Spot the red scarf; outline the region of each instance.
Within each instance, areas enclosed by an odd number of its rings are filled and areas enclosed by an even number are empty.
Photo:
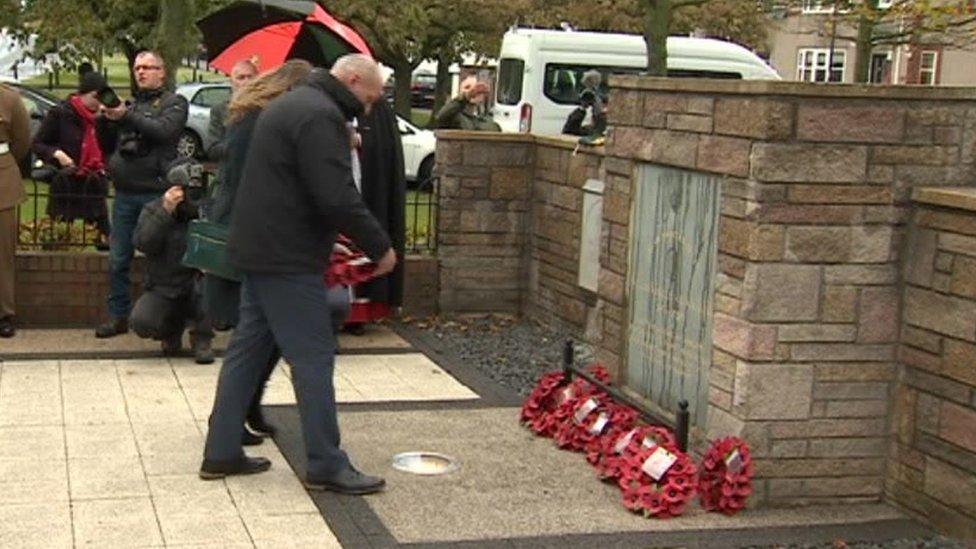
[[[82,120],[83,134],[80,157],[77,174],[82,176],[90,174],[98,174],[103,173],[105,169],[104,158],[96,137],[95,124],[95,113],[91,112],[82,102],[80,96],[74,95],[70,97],[69,102],[78,116]]]

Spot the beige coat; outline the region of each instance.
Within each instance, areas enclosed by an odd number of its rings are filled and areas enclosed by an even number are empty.
[[[25,196],[24,188],[18,163],[28,152],[30,145],[30,135],[29,116],[18,92],[15,89],[0,83],[0,143],[7,143],[11,152],[5,154],[0,154],[0,211],[12,208],[24,200]]]

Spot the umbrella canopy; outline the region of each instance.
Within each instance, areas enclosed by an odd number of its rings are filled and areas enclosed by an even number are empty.
[[[234,64],[243,59],[257,58],[260,70],[274,69],[288,59],[301,58],[319,66],[330,66],[337,58],[349,53],[372,54],[363,38],[353,29],[337,20],[318,3],[308,0],[240,0],[199,20],[196,24],[202,33],[204,44],[210,56],[210,66],[229,74]]]

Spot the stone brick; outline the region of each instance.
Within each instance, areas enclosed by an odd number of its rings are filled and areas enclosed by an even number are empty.
[[[914,387],[942,398],[963,404],[969,404],[971,387],[940,376],[931,374],[915,368],[906,368],[904,374],[904,382]]]
[[[805,457],[807,454],[807,448],[808,442],[805,440],[775,440],[772,442],[771,457],[792,458]],[[767,477],[769,475],[767,470]]]
[[[604,196],[604,203],[603,214],[604,220],[625,225],[629,224],[630,218],[630,197],[621,193],[613,192],[607,192]]]
[[[924,433],[920,433],[916,445],[919,451],[930,455],[937,456],[942,460],[967,471],[976,476],[976,454],[954,445],[930,434]]]
[[[935,269],[940,272],[945,273],[951,273],[953,268],[954,256],[953,254],[944,252],[938,252],[935,258]]]
[[[814,389],[814,399],[819,400],[870,400],[885,399],[889,398],[889,383],[883,382],[824,382],[818,381]]]
[[[951,125],[957,123],[961,120],[962,114],[960,109],[945,106],[929,107],[918,107],[916,106],[908,111],[907,116],[907,123],[910,127],[911,125],[926,126]]]
[[[960,256],[953,262],[950,287],[952,293],[958,295],[971,298],[976,297],[976,258],[972,258],[964,256]]]
[[[872,345],[837,343],[811,343],[793,345],[791,351],[792,360],[801,361],[823,361],[828,362],[837,361],[841,362],[862,361],[888,361],[894,359],[894,345]]]
[[[894,363],[860,362],[854,363],[818,363],[815,368],[816,379],[821,382],[832,381],[854,381],[858,382],[871,381],[891,381],[897,376],[897,367]],[[863,397],[867,398],[883,398],[881,397]]]
[[[667,117],[667,128],[672,130],[687,131],[698,133],[710,133],[712,130],[712,117],[708,116],[688,114],[669,114]]]
[[[945,347],[945,354],[943,358],[941,373],[945,376],[966,384],[976,387],[976,347],[972,344],[952,339],[946,338],[944,343]]]
[[[844,418],[857,418],[886,417],[888,410],[888,403],[883,400],[854,400],[850,401],[828,401],[826,404],[826,410],[825,414],[827,417]]]
[[[898,277],[897,268],[893,265],[839,265],[824,267],[825,283],[833,285],[891,285],[896,283]]]
[[[934,272],[935,257],[937,252],[937,243],[939,234],[934,231],[919,228],[915,228],[909,232],[907,249],[909,250],[904,263],[905,278],[908,282],[921,286],[931,286]]]
[[[657,130],[651,130],[649,139],[643,142],[636,157],[641,159],[666,165],[687,168],[694,168],[696,164],[699,136],[693,133]]]
[[[793,261],[842,263],[846,262],[865,263],[877,263],[889,261],[891,253],[893,231],[891,227],[877,226],[862,226],[858,227],[788,227],[787,232],[785,258]]]
[[[861,289],[860,309],[858,320],[858,341],[865,343],[883,343],[897,340],[900,321],[898,308],[900,295],[895,287],[876,287]]]
[[[759,364],[743,362],[737,366],[735,387],[733,399],[733,413],[745,419],[805,419],[809,417],[813,383],[812,367],[808,365],[770,364]]]
[[[769,360],[773,358],[773,353],[776,341],[776,330],[775,326],[760,325],[723,314],[714,314],[713,319],[713,343],[717,348],[742,359],[751,360]]]
[[[793,144],[757,143],[753,147],[751,159],[751,174],[756,180],[767,182],[785,182],[856,183],[864,180],[867,173],[867,151],[865,147],[853,146]]]
[[[943,439],[972,452],[976,452],[976,410],[944,401],[941,407],[939,436]]]
[[[609,108],[607,114],[607,119],[608,123],[617,126],[633,126],[640,125],[643,115],[644,102],[642,93],[638,91],[626,90],[615,90],[613,93],[613,102],[609,104]]]
[[[830,286],[825,288],[824,293],[822,309],[822,320],[825,322],[853,322],[856,318],[858,292],[856,288]]]
[[[719,253],[718,262],[719,268],[719,272],[738,278],[743,278],[746,273],[747,262],[739,258],[728,255],[729,254]]]
[[[531,182],[528,171],[524,168],[507,168],[499,167],[492,170],[490,186],[490,198],[497,200],[518,200],[528,198],[531,188]]]
[[[763,264],[750,264],[747,269],[743,289],[743,312],[747,319],[758,321],[809,321],[817,319],[820,297],[821,268],[814,266]]]
[[[726,391],[724,391],[713,386],[710,386],[708,392],[708,401],[710,405],[713,405],[726,410],[730,409],[732,405],[732,394]]]
[[[816,185],[791,185],[789,189],[789,201],[796,203],[831,204],[890,204],[894,199],[890,188],[878,185],[864,186]]]
[[[598,286],[600,296],[610,302],[620,305],[624,305],[625,285],[624,277],[607,269],[600,269]]]
[[[778,327],[778,342],[851,342],[855,340],[857,331],[855,326],[847,324],[789,324]]]
[[[976,238],[967,236],[950,233],[938,233],[938,248],[945,251],[960,254],[976,257]]]
[[[755,220],[765,223],[777,223],[795,225],[845,225],[858,224],[864,222],[864,210],[863,206],[843,205],[805,205],[778,203],[762,203],[751,217]]]
[[[847,477],[853,475],[880,475],[884,470],[883,461],[876,458],[831,459],[787,459],[771,460],[763,459],[757,461],[757,471],[761,476],[774,478],[783,477]],[[798,442],[796,441],[774,441],[774,444],[782,442]],[[817,482],[822,480],[817,478]]]
[[[870,164],[868,167],[868,174],[865,182],[877,184],[881,183],[886,184],[892,183],[894,181],[895,173],[895,168],[890,165],[884,165]]]
[[[916,211],[915,220],[918,225],[924,226],[929,228],[943,230],[971,235],[976,235],[976,216],[966,215],[943,211],[937,211],[925,208]]]
[[[918,392],[916,408],[916,425],[919,431],[933,435],[938,435],[940,426],[940,419],[942,400],[935,396],[924,392]]]
[[[614,174],[624,176],[629,179],[632,175],[634,170],[634,164],[632,160],[610,156],[606,156],[604,159],[603,166],[608,174]]]
[[[936,354],[942,353],[942,337],[936,334],[910,326],[905,325],[901,327],[901,340],[903,344],[909,345]]]
[[[653,93],[644,93],[644,112],[675,113],[682,113],[687,112],[690,96],[684,94],[655,92]]]
[[[933,276],[932,289],[938,292],[945,293],[950,293],[951,276],[945,273],[935,272]]]
[[[810,457],[875,457],[885,455],[886,449],[885,439],[881,438],[828,438],[824,439],[811,440],[809,453]]]
[[[925,473],[924,491],[930,496],[971,516],[976,516],[976,476],[947,465],[936,459],[929,458],[927,462]]]
[[[962,129],[954,126],[947,126],[945,127],[938,127],[933,129],[933,141],[939,145],[958,145],[962,139]]]
[[[943,295],[927,290],[911,287],[905,289],[905,301],[904,310],[905,320],[910,324],[942,334],[970,341],[976,340],[976,302],[961,299]]]
[[[941,369],[941,358],[939,355],[930,353],[913,347],[902,345],[899,350],[899,359],[903,364],[935,373],[939,373]]]
[[[709,135],[700,137],[698,149],[697,169],[740,177],[747,177],[749,173],[749,163],[752,144],[751,140],[731,137]]]
[[[789,102],[766,99],[747,99],[734,97],[716,99],[714,107],[714,131],[718,134],[773,140],[781,140],[791,138],[793,130],[794,107]]]
[[[573,187],[556,185],[552,187],[550,202],[554,205],[572,212],[577,212],[580,208],[582,200],[582,191]]]
[[[954,163],[958,155],[958,147],[928,146],[880,146],[872,148],[872,163],[887,164],[930,165],[939,166]]]
[[[849,142],[873,143],[900,142],[904,133],[905,111],[900,107],[878,106],[841,106],[837,104],[814,104],[799,104],[797,115],[797,139],[805,141]]]

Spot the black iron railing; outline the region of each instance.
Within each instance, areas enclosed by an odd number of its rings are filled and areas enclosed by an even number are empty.
[[[571,380],[574,376],[583,378],[607,394],[615,400],[636,410],[644,421],[652,425],[665,425],[674,431],[679,450],[687,453],[689,433],[689,423],[690,417],[688,409],[689,404],[685,399],[678,402],[678,409],[673,419],[658,414],[651,410],[643,403],[636,399],[631,397],[617,388],[603,383],[588,372],[575,364],[575,354],[573,340],[567,340],[564,347],[563,358],[563,369],[567,380]]]
[[[111,188],[105,198],[83,194],[59,193],[52,197],[49,182],[25,180],[27,199],[17,207],[18,228],[18,249],[34,251],[96,251],[96,245],[101,237],[95,221],[78,219],[70,220],[58,216],[59,208],[49,209],[52,199],[62,204],[76,202],[106,200],[106,211],[111,212],[113,197]],[[405,204],[406,252],[410,254],[433,254],[436,249],[436,223],[438,210],[437,197],[437,178],[431,178],[408,190]]]

